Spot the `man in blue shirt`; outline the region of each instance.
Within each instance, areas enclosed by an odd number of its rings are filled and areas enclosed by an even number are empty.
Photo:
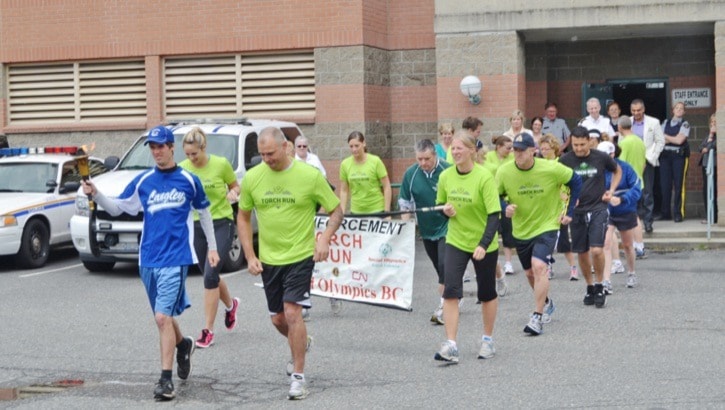
[[[146,142],[156,163],[155,167],[140,174],[131,181],[118,198],[110,198],[103,195],[91,181],[84,182],[83,188],[85,195],[92,195],[95,201],[110,214],[116,216],[124,212],[133,215],[143,210],[144,214],[139,256],[140,272],[159,332],[162,374],[153,392],[156,400],[172,400],[175,396],[172,380],[173,356],[175,349],[177,356],[177,374],[181,380],[187,379],[191,371],[191,357],[195,347],[194,339],[189,336],[184,337],[174,316],[180,315],[190,304],[185,288],[188,266],[199,263],[193,247],[193,236],[194,228],[192,208],[197,210],[203,231],[208,241],[208,262],[213,267],[219,263],[209,203],[199,178],[178,166],[173,158],[174,134],[165,126],[157,126],[149,132]]]

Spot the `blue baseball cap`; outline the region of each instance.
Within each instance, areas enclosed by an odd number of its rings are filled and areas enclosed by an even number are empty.
[[[151,143],[161,144],[170,143],[174,144],[174,134],[167,127],[160,125],[149,131],[147,138],[144,145]]]

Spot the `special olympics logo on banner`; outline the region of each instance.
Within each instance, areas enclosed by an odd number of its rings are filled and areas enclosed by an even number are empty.
[[[379,250],[380,254],[384,257],[386,257],[392,252],[392,248],[388,243],[384,243],[380,246]]]

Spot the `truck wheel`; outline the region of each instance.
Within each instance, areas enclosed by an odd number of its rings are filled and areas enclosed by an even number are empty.
[[[91,272],[108,272],[112,270],[116,262],[103,262],[83,261],[83,264],[86,269]]]
[[[27,222],[23,232],[20,249],[17,255],[18,257],[17,262],[20,267],[29,269],[38,268],[44,266],[48,259],[50,246],[49,243],[49,230],[45,223],[38,219],[34,219]]]
[[[238,237],[235,231],[235,233],[228,254],[223,257],[223,266],[222,271],[227,272],[234,272],[242,269],[245,260],[243,251]]]

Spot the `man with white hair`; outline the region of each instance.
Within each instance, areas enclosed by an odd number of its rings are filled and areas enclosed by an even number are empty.
[[[605,133],[610,137],[614,136],[615,132],[611,125],[611,122],[608,117],[600,115],[601,105],[599,99],[593,97],[588,99],[586,105],[587,111],[589,115],[582,120],[578,125],[590,130],[597,129],[600,133]]]
[[[308,139],[305,137],[300,135],[294,140],[295,154],[295,159],[305,162],[311,165],[320,170],[326,178],[326,171],[318,156],[311,152]]]

